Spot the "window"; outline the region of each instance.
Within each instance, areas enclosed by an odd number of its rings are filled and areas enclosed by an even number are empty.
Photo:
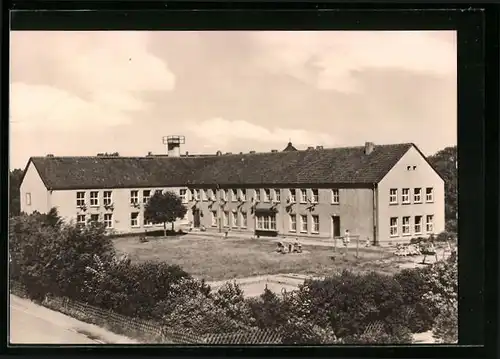
[[[231,199],[234,203],[235,202],[238,200],[237,195],[237,191],[235,189],[231,189],[230,191]]]
[[[104,223],[106,228],[112,228],[113,226],[112,219],[112,215],[111,213],[107,213],[105,214],[104,215]]]
[[[199,191],[198,189],[194,189],[192,190],[193,196],[193,200],[198,201],[199,199]]]
[[[90,221],[93,222],[99,222],[99,214],[91,214],[90,217]]]
[[[111,205],[112,201],[112,191],[104,191],[103,194],[103,203],[106,207],[107,206]]]
[[[280,189],[274,189],[274,201],[278,203],[281,201],[281,194]]]
[[[29,193],[26,193],[26,199],[25,197],[26,203],[26,205],[31,205],[31,193],[27,192]]]
[[[422,202],[421,189],[422,188],[414,188],[414,203],[420,203]]]
[[[138,219],[139,215],[139,213],[135,212],[133,213],[131,213],[130,218],[131,222],[130,220],[131,227],[138,227],[139,225]]]
[[[260,189],[256,189],[255,192],[255,202],[260,202],[261,198],[261,194]]]
[[[236,211],[233,210],[233,212],[231,212],[231,223],[233,228],[237,228],[238,226],[238,216],[236,212]]]
[[[290,192],[290,201],[291,203],[295,203],[296,201],[296,190],[294,189],[289,190]]]
[[[290,217],[290,232],[296,232],[297,230],[297,219],[295,214],[291,214]]]
[[[246,190],[244,189],[240,189],[240,200],[242,201],[246,201]]]
[[[332,204],[339,204],[339,190],[337,189],[332,189]]]
[[[186,203],[188,202],[187,197],[187,190],[185,189],[180,189],[180,195],[182,202],[182,203]]]
[[[224,227],[229,227],[229,213],[227,212],[223,212],[223,223]]]
[[[99,192],[97,191],[91,191],[90,194],[90,206],[95,207],[99,206]]]
[[[319,201],[319,194],[318,189],[312,189],[312,203],[318,203]]]
[[[405,235],[410,235],[410,217],[403,217],[402,220],[402,234]]]
[[[319,233],[319,216],[317,215],[312,215],[312,225],[313,223],[312,232],[315,233]]]
[[[247,214],[244,212],[242,212],[240,213],[241,217],[241,228],[246,228],[247,226]]]
[[[390,236],[393,237],[397,237],[398,235],[398,218],[396,217],[391,217],[390,220]]]
[[[403,188],[402,191],[402,203],[410,203],[409,190],[409,188]]]
[[[264,202],[269,202],[271,198],[271,194],[270,189],[264,189]]]
[[[426,202],[431,203],[429,202],[433,202],[433,188],[426,188]]]
[[[86,216],[84,215],[77,215],[77,224],[82,225],[84,225],[86,222]]]
[[[153,225],[152,221],[149,220],[149,222],[145,217],[144,215],[143,218],[144,216],[143,221],[143,225],[146,227],[152,226]]]
[[[217,226],[218,222],[217,224],[217,211],[211,211],[211,225],[213,226]]]
[[[226,190],[222,190],[221,193],[221,199],[225,201],[229,200],[228,199],[228,191]]]
[[[414,233],[417,234],[421,234],[422,232],[422,216],[415,216],[414,221]]]
[[[426,229],[427,233],[433,233],[434,230],[433,225],[433,215],[427,215],[426,218]]]
[[[207,199],[207,191],[205,189],[201,189],[200,191],[201,193],[201,197],[202,201],[207,201],[208,197]]]
[[[390,189],[389,203],[392,204],[396,204],[398,203],[397,194],[397,189]]]
[[[163,190],[161,189],[157,189],[156,191],[155,189],[155,194],[158,195],[162,195],[163,194]]]
[[[211,192],[211,200],[215,201],[217,196],[217,189],[212,189]]]
[[[145,205],[148,201],[151,195],[151,191],[149,190],[143,190],[143,202]]]
[[[307,190],[305,189],[300,189],[300,203],[306,203],[307,201]]]
[[[84,206],[85,204],[85,192],[77,192],[76,195],[76,202],[77,206]]]
[[[139,200],[138,199],[138,190],[131,190],[130,195],[130,203],[133,204],[138,204]]]
[[[307,233],[308,229],[307,216],[305,215],[301,215],[301,232]]]
[[[261,216],[257,216],[257,229],[264,230],[276,230],[276,219],[275,215],[263,215]]]

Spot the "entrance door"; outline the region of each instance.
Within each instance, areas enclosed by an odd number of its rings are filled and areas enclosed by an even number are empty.
[[[198,209],[193,209],[193,224],[194,228],[200,228],[200,210]]]
[[[338,216],[332,216],[331,230],[331,234],[333,238],[338,237],[340,237],[340,217]]]

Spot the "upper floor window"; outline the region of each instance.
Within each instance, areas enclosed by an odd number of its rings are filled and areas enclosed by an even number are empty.
[[[26,205],[30,206],[31,204],[31,193],[27,192],[25,197]]]
[[[90,194],[90,206],[95,206],[93,207],[99,206],[99,192],[97,191],[91,191]]]
[[[200,199],[199,194],[199,190],[197,189],[193,189],[192,191],[193,195],[193,199],[194,201],[198,201]]]
[[[318,189],[312,189],[312,200],[311,198],[312,203],[318,203],[319,201],[319,193]]]
[[[421,189],[422,188],[414,188],[414,203],[420,203],[422,202]]]
[[[224,201],[228,201],[229,200],[228,196],[229,198],[228,190],[222,190],[221,195],[222,193],[222,198]]]
[[[207,191],[204,189],[202,189],[200,190],[201,194],[201,200],[203,201],[207,201]]]
[[[139,200],[138,190],[131,190],[130,195],[130,203],[133,204],[138,204]]]
[[[240,200],[242,201],[246,201],[246,189],[240,189]]]
[[[333,189],[331,190],[332,200],[332,204],[339,204],[339,190],[337,189]]]
[[[182,203],[187,203],[188,199],[187,201],[187,190],[185,189],[180,189],[179,193],[180,195],[180,197],[182,201]]]
[[[279,187],[278,189],[274,189],[273,192],[274,197],[273,200],[277,203],[279,203],[281,200],[281,193]]]
[[[307,190],[305,189],[300,189],[300,203],[306,203],[307,201]]]
[[[431,203],[429,202],[433,202],[433,188],[428,188],[430,187],[426,188],[426,202]]]
[[[256,202],[260,202],[261,198],[261,194],[260,189],[255,189],[255,200]]]
[[[112,191],[104,191],[103,194],[103,203],[106,207],[107,206],[111,205],[112,201]]]
[[[80,191],[76,193],[76,202],[77,206],[84,206],[85,204],[85,192],[81,191]]]
[[[234,189],[230,189],[231,200],[234,202],[236,202],[238,200],[237,195],[237,191]]]
[[[156,191],[155,189],[155,194],[158,195],[159,195],[163,194],[163,190],[161,189],[157,189]]]
[[[143,190],[143,202],[145,205],[148,201],[151,195],[151,190]]]
[[[212,188],[211,193],[210,199],[213,201],[215,201],[217,196],[217,189],[213,189]]]
[[[264,189],[264,202],[269,202],[271,198],[271,194],[270,189]]]
[[[398,203],[397,194],[397,189],[390,189],[389,203],[392,204],[396,204]]]
[[[403,188],[402,191],[402,203],[408,204],[409,202],[410,204],[410,197],[409,192],[410,192],[409,188]]]
[[[291,203],[295,203],[296,201],[296,191],[297,190],[293,189],[288,190],[290,191],[290,201]]]

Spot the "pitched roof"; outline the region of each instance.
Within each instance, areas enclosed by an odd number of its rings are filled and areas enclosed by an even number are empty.
[[[48,189],[55,190],[70,189],[156,187],[181,187],[186,185],[212,187],[216,185],[225,186],[239,185],[256,186],[263,185],[320,184],[361,184],[366,185],[378,183],[407,151],[413,144],[377,145],[369,155],[364,153],[364,146],[313,150],[197,157],[36,157],[30,158]]]
[[[284,150],[283,148],[283,152],[292,151],[297,151],[297,150],[292,144],[292,142],[288,142],[287,146]]]

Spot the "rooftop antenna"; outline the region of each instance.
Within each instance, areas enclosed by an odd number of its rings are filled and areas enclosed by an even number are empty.
[[[185,144],[185,136],[176,135],[172,135],[170,136],[163,136],[162,139],[163,144],[166,145],[168,157],[179,157],[180,155],[180,146],[181,144]]]

